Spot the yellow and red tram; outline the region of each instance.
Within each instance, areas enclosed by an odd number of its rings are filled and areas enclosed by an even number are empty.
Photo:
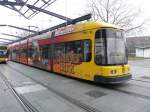
[[[15,61],[29,65],[47,70],[51,72],[55,72],[61,74],[82,79],[99,82],[106,83],[121,83],[131,79],[131,75],[129,72],[129,68],[127,56],[126,41],[122,30],[113,25],[107,23],[87,21],[87,22],[78,23],[73,25],[69,25],[65,27],[61,28],[39,35],[29,38],[20,42],[15,43],[11,45],[9,45],[10,57],[11,60]]]

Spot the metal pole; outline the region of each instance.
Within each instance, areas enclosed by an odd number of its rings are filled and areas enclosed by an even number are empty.
[[[14,35],[4,33],[0,33],[0,34],[13,37],[19,38],[23,38],[22,37]]]
[[[16,41],[11,39],[0,38],[2,40],[12,41]]]
[[[30,9],[35,9],[36,10],[44,13],[55,17],[66,21],[67,19],[67,21],[71,21],[73,19],[60,15],[61,14],[57,14],[53,12],[40,8],[33,5],[27,4],[24,2],[18,2],[20,3],[16,2],[4,1],[0,1],[0,5],[4,5],[17,6],[26,6]]]

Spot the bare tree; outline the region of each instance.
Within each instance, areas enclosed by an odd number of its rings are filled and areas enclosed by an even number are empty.
[[[135,30],[141,30],[146,21],[144,20],[136,22],[135,22],[138,17],[140,16],[141,12],[141,10],[139,9],[129,7],[127,3],[125,1],[121,0],[89,0],[88,3],[88,7],[86,11],[87,12],[91,12],[93,15],[93,20],[97,21],[101,21],[114,24],[119,26],[123,28],[128,32]]]

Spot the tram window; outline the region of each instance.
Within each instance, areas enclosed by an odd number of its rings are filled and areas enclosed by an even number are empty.
[[[53,45],[48,45],[48,58],[51,59],[52,57],[52,51],[53,53],[52,49]]]
[[[54,52],[55,50],[54,57],[57,58],[64,55],[65,53],[65,44],[61,43],[60,44],[56,44],[55,47],[55,49]]]
[[[16,55],[20,55],[20,54],[19,50],[17,50],[15,51]]]
[[[23,56],[27,56],[27,49],[22,49],[21,52],[22,57]],[[19,51],[17,51],[17,54],[19,54]]]
[[[84,40],[83,43],[83,60],[81,61],[87,62],[91,60],[91,41],[89,40]]]
[[[82,55],[83,57],[82,53],[83,55],[82,50],[83,52],[82,45],[82,41],[74,41],[66,43],[66,55],[68,56],[65,56],[69,59],[67,60],[70,61],[72,63],[78,63],[82,62]]]
[[[67,45],[66,49],[66,53],[78,54],[82,53],[82,45],[81,41],[74,41],[72,42],[68,42]]]
[[[91,41],[89,40],[82,40],[78,41],[68,42],[66,45],[66,54],[73,54],[74,57],[75,55],[76,59],[78,56],[78,60],[81,62],[87,62],[91,60]]]
[[[42,58],[47,59],[48,59],[48,46],[43,46],[41,49],[41,54]]]
[[[16,54],[19,55],[20,54],[19,50],[16,50]]]
[[[31,49],[30,47],[28,51],[28,56],[31,57],[32,57],[33,51],[32,47]]]
[[[47,60],[49,56],[48,55],[48,46],[46,46],[45,50],[44,48],[45,53],[45,57]]]
[[[72,53],[71,54],[75,53],[75,49],[74,46],[75,48],[74,42],[70,42],[66,43],[66,54]]]
[[[14,48],[12,51],[12,59],[15,60],[16,58],[16,50]]]
[[[106,34],[105,30],[98,30],[95,34],[95,60],[96,64],[105,64],[106,63],[105,52],[105,40]]]

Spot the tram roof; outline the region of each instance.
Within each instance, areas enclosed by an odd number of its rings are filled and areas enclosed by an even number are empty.
[[[36,39],[40,38],[38,39],[45,38],[50,38],[53,31],[55,31],[55,36],[59,36],[61,35],[73,33],[83,31],[92,29],[105,28],[116,28],[121,29],[117,26],[112,24],[102,22],[90,21],[85,21],[87,22],[82,22],[71,25],[70,25],[56,29],[52,31],[47,32],[40,35],[37,35],[30,38],[31,39]]]
[[[74,25],[75,29],[75,31],[81,31],[91,29],[100,28],[104,27],[105,28],[116,28],[120,29],[118,26],[111,24],[103,22],[89,21],[85,21],[87,22],[76,23],[78,24]]]
[[[83,22],[77,23],[73,25],[70,25],[56,29],[55,32],[55,33],[59,32],[63,32],[63,30],[67,30],[70,29],[73,31],[69,32],[65,33],[65,34],[69,34],[70,33],[83,31],[92,29],[105,28],[115,28],[120,29],[118,26],[111,24],[103,22],[89,21],[85,21]],[[30,38],[31,40],[34,39],[49,38],[52,33],[51,32],[53,31],[51,31],[38,35],[34,36]],[[27,39],[23,40],[19,41],[21,42],[14,42],[16,43],[9,45],[12,46],[10,45],[15,46],[16,46],[20,43],[23,43],[27,41]],[[65,35],[63,34],[59,34],[56,36],[61,35]]]

